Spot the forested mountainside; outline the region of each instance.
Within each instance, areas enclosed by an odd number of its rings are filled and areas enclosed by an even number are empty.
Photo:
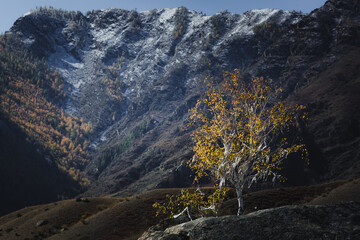
[[[40,8],[25,15],[17,20],[8,35],[17,36],[30,54],[46,62],[54,72],[42,73],[43,86],[31,79],[19,83],[17,78],[11,78],[6,88],[9,93],[2,92],[2,114],[29,136],[33,136],[46,152],[59,152],[53,158],[57,165],[85,184],[89,180],[87,195],[111,194],[120,195],[132,194],[159,187],[180,187],[192,184],[191,173],[185,164],[192,155],[192,144],[189,130],[182,130],[187,121],[188,111],[204,91],[203,80],[208,74],[220,82],[224,72],[238,68],[246,79],[259,76],[272,79],[285,90],[287,101],[308,105],[310,119],[308,125],[300,129],[310,151],[310,166],[298,161],[289,161],[287,170],[288,184],[306,184],[359,176],[359,112],[353,109],[359,109],[359,42],[360,18],[358,1],[346,0],[330,0],[322,7],[308,14],[269,9],[248,11],[242,15],[222,12],[209,17],[184,8],[154,10],[142,12],[113,9],[93,11],[85,14],[48,8]],[[28,122],[35,125],[29,129],[23,119],[8,109],[15,104],[29,108],[32,116],[36,116],[36,109],[44,109],[41,114],[47,114],[45,110],[52,109],[54,121],[46,119]],[[26,104],[26,100],[18,100],[16,94],[35,96],[38,88],[41,96],[33,103]],[[45,89],[54,89],[47,95]],[[41,127],[41,132],[34,126]]]
[[[65,114],[58,105],[63,97],[63,79],[59,74],[51,70],[46,63],[33,58],[22,46],[21,42],[16,37],[4,35],[0,39],[0,152],[1,160],[0,179],[1,189],[0,214],[26,206],[70,197],[82,191],[78,182],[85,184],[85,179],[79,176],[79,171],[86,160],[86,154],[82,148],[84,141],[81,136],[84,132],[80,125],[80,121]],[[84,123],[83,128],[88,126]]]

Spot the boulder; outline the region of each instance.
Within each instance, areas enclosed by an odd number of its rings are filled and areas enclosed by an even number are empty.
[[[39,220],[38,222],[37,220],[36,226],[38,227],[46,225],[48,222],[47,220]]]
[[[277,208],[262,210],[243,216],[231,216],[203,218],[197,219],[193,221],[184,223],[168,228],[163,231],[151,231],[151,228],[141,236],[138,240],[150,240],[154,239],[161,240],[180,240],[191,239],[204,240],[245,239],[249,240],[264,239],[360,239],[360,203],[356,202],[344,203],[346,204],[330,205],[306,206],[285,206]]]
[[[76,197],[76,202],[90,202],[88,198],[82,197],[78,197],[77,199]]]

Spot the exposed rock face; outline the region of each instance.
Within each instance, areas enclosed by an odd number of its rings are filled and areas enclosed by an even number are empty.
[[[250,11],[242,15],[237,15],[224,12],[210,17],[185,9],[164,9],[141,12],[113,9],[94,11],[84,16],[79,12],[63,12],[59,10],[40,10],[25,16],[15,22],[12,31],[20,33],[26,46],[38,56],[47,58],[49,64],[60,71],[69,85],[69,101],[65,107],[69,113],[85,118],[103,130],[124,117],[123,115],[138,116],[152,112],[162,112],[164,104],[168,104],[167,113],[155,114],[154,119],[170,118],[177,109],[176,103],[183,102],[186,97],[199,93],[199,85],[207,74],[215,74],[225,69],[232,69],[238,66],[247,66],[262,53],[267,44],[258,43],[254,38],[253,26],[268,21],[272,21],[285,27],[299,20],[300,14],[277,10],[267,9]],[[122,101],[118,102],[106,93],[104,78],[118,78]],[[213,66],[216,62],[218,66],[214,69],[209,69],[209,64]],[[103,140],[111,135],[104,133]],[[180,29],[180,23],[187,25]],[[115,110],[115,120],[111,119]],[[229,55],[233,58],[230,62]]]
[[[189,239],[205,240],[257,239],[356,239],[360,237],[360,203],[349,203],[329,206],[287,206],[273,209],[263,210],[243,216],[228,216],[216,218],[202,218],[168,228],[163,231],[145,232],[139,240],[149,240],[153,239],[162,240],[182,240]]]
[[[90,140],[93,151],[92,159],[85,171],[92,181],[89,193],[93,194],[108,193],[131,194],[158,187],[181,187],[191,183],[189,169],[184,164],[192,155],[192,146],[189,133],[181,130],[186,122],[188,108],[193,106],[204,90],[203,81],[208,74],[219,80],[224,71],[240,67],[245,77],[263,76],[272,79],[284,88],[291,101],[308,104],[311,115],[310,129],[304,129],[304,137],[310,147],[310,174],[294,175],[304,168],[303,163],[290,167],[288,176],[291,184],[301,184],[331,179],[360,174],[360,165],[355,166],[351,163],[359,156],[359,131],[355,131],[346,141],[346,162],[341,169],[337,163],[344,152],[339,146],[344,137],[339,137],[347,119],[351,118],[351,129],[359,129],[359,123],[353,110],[349,112],[350,116],[338,119],[342,124],[332,124],[334,119],[327,119],[326,115],[329,110],[336,112],[343,104],[338,105],[334,108],[328,108],[330,96],[319,101],[319,92],[314,83],[322,72],[329,69],[354,49],[359,48],[359,2],[350,0],[342,1],[329,1],[321,8],[307,15],[291,12],[270,9],[249,11],[241,15],[222,12],[210,17],[185,9],[163,9],[141,12],[114,9],[94,11],[84,15],[79,12],[65,12],[57,10],[44,10],[31,13],[16,21],[11,31],[20,34],[26,47],[39,57],[45,57],[50,65],[58,70],[66,80],[67,101],[63,108],[69,113],[85,119],[96,127]],[[294,98],[294,92],[299,93],[308,86],[315,86],[311,102],[305,93]],[[343,101],[351,109],[352,103],[358,104],[360,96],[354,94],[350,101]],[[359,90],[357,75],[346,85]],[[324,127],[323,120],[333,126],[331,135],[327,136],[329,128]],[[340,91],[340,96],[345,96],[347,91]],[[356,65],[351,68],[355,75]],[[323,84],[328,84],[326,76]]]
[[[188,133],[181,130],[189,108],[193,106],[203,90],[203,80],[208,75],[220,77],[224,70],[231,70],[239,66],[245,68],[261,55],[269,43],[257,41],[253,31],[255,25],[271,21],[286,28],[300,19],[300,13],[268,9],[250,11],[242,15],[223,12],[210,17],[182,8],[176,9],[163,9],[141,12],[112,9],[89,12],[84,16],[78,12],[63,12],[59,10],[42,9],[24,16],[14,23],[12,31],[19,33],[27,47],[39,57],[46,57],[49,64],[58,70],[67,82],[67,102],[64,107],[67,112],[91,122],[95,127],[91,146],[97,153],[86,170],[94,182],[92,189],[94,193],[123,191],[132,184],[128,192],[133,193],[157,187],[185,186],[192,181],[184,182],[190,171],[182,164],[191,157],[191,142]]]

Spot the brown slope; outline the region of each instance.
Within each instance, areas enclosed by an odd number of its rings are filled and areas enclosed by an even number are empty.
[[[165,195],[178,193],[180,189],[161,189],[155,190],[129,198],[89,198],[89,202],[77,202],[74,200],[67,200],[50,204],[41,205],[25,208],[0,218],[0,239],[92,239],[136,239],[146,230],[151,226],[156,224],[166,216],[158,217],[154,216],[155,212],[151,205],[156,201],[161,201],[165,199]],[[247,193],[244,198],[246,207],[246,214],[252,212],[259,210],[287,205],[302,204],[315,204],[316,200],[322,197],[322,203],[332,204],[356,200],[355,196],[347,193],[355,194],[360,192],[360,179],[353,180],[344,180],[323,184],[305,187],[301,187],[283,188]],[[236,199],[231,199],[224,203],[221,215],[235,214],[237,204]],[[41,220],[47,220],[46,224],[38,227],[35,225]],[[336,192],[338,197],[333,197]]]
[[[0,228],[2,229],[0,237],[3,235],[4,239],[22,239],[26,238],[31,239],[42,239],[61,232],[61,229],[66,229],[71,228],[75,224],[105,209],[110,207],[122,199],[102,198],[91,198],[89,202],[77,202],[74,200],[69,200],[57,202],[49,204],[34,206],[25,208],[0,218]],[[46,222],[41,227],[36,225],[42,220]]]
[[[327,193],[325,193],[318,197],[312,200],[307,204],[311,205],[322,205],[326,204],[343,203],[347,202],[352,201],[360,202],[360,180],[358,179],[354,179],[356,180],[350,181],[334,189]]]
[[[352,47],[345,53],[333,64],[318,76],[310,79],[308,85],[298,90],[295,95],[295,101],[309,106],[310,118],[308,125],[308,132],[307,136],[312,148],[312,152],[314,161],[310,163],[314,165],[320,175],[320,179],[339,179],[360,176],[360,114],[360,71],[360,48],[356,47]]]
[[[70,239],[135,239],[151,226],[159,222],[160,218],[156,218],[154,212],[152,205],[158,199],[163,199],[166,193],[174,194],[178,189],[173,190],[163,190],[153,191],[130,198],[110,198],[106,197],[98,198],[89,198],[87,202],[73,200],[67,200],[54,203],[29,207],[20,210],[7,215],[0,218],[0,239]],[[47,222],[41,226],[37,226],[41,219]]]

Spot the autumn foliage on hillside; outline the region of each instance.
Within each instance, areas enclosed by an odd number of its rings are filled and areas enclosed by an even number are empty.
[[[62,111],[57,104],[64,96],[63,88],[64,82],[60,75],[49,68],[45,62],[34,58],[21,47],[21,43],[17,40],[15,36],[8,35],[0,36],[0,114],[1,118],[6,118],[22,129],[28,135],[28,140],[36,144],[44,155],[55,161],[59,168],[67,172],[75,179],[84,185],[89,184],[88,180],[81,177],[80,172],[88,158],[87,148],[88,146],[86,139],[91,130],[91,125],[78,118],[69,116]]]
[[[121,86],[121,82],[119,78],[119,73],[121,69],[121,65],[123,60],[123,56],[119,59],[117,64],[113,63],[111,66],[107,66],[106,71],[106,76],[103,80],[103,84],[104,84],[108,94],[116,101],[120,104],[123,100],[123,96]]]

